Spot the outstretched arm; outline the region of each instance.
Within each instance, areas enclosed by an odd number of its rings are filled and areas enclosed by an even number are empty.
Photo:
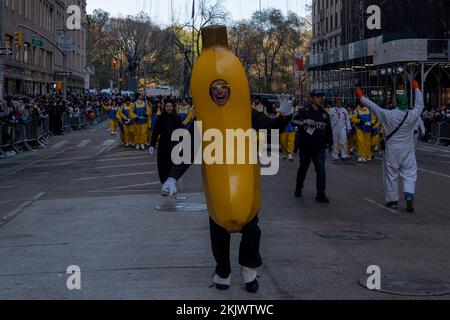
[[[415,80],[413,82],[413,89],[414,89],[416,94],[415,103],[415,108],[410,112],[415,116],[419,117],[422,115],[424,107],[424,101],[422,93],[420,89],[420,87],[419,83]]]
[[[292,119],[292,115],[294,111],[292,106],[294,101],[289,99],[287,96],[283,95],[278,97],[278,100],[280,107],[276,110],[281,116],[274,119],[267,117],[264,113],[258,112],[252,108],[252,125],[255,130],[259,130],[264,129],[273,130],[277,129],[283,131]]]

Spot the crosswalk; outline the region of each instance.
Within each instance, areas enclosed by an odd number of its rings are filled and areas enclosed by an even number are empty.
[[[74,142],[70,140],[63,140],[59,141],[50,147],[50,149],[54,150],[61,149],[64,147],[69,146],[73,146],[76,148],[83,148],[88,147],[103,148],[108,147],[116,143],[118,141],[114,139],[107,139],[103,141],[94,141],[89,139],[85,139],[83,140]]]

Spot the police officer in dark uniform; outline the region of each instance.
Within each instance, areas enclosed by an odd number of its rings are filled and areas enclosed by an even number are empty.
[[[317,194],[316,201],[324,203],[329,203],[330,201],[326,194],[326,174],[325,165],[327,148],[330,148],[333,144],[333,137],[331,124],[329,115],[323,107],[324,101],[324,94],[317,90],[311,91],[311,104],[304,109],[301,109],[294,117],[293,123],[298,129],[298,148],[300,151],[300,167],[298,171],[295,196],[301,198],[305,179],[312,160],[314,164],[317,178]]]

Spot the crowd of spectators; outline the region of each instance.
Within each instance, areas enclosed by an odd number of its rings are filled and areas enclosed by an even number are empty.
[[[27,125],[32,125],[39,126],[44,119],[48,118],[49,132],[53,135],[64,135],[64,128],[68,126],[64,119],[67,119],[72,130],[80,130],[96,124],[95,113],[96,115],[96,109],[101,110],[101,101],[105,98],[101,95],[85,94],[68,96],[65,102],[61,95],[51,95],[47,94],[40,96],[9,96],[0,102],[0,136],[2,142],[10,141],[13,128],[17,131],[25,130]],[[11,157],[15,155],[14,149],[10,146],[4,146],[0,151],[0,157]],[[79,121],[83,114],[91,120],[85,126]]]

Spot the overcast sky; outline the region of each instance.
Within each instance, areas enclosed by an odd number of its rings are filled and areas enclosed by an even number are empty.
[[[141,11],[145,11],[156,21],[163,24],[168,24],[172,21],[171,6],[171,0],[87,0],[87,10],[89,14],[94,10],[100,8],[111,13],[113,16],[122,15],[135,14]],[[226,7],[230,13],[232,19],[237,20],[243,18],[249,18],[254,11],[259,10],[259,0],[225,0]],[[305,4],[311,4],[312,0],[261,0],[262,8],[276,7],[285,13],[288,10],[293,11],[300,15],[305,15]],[[174,20],[180,22],[187,21],[191,16],[192,0],[172,0],[174,9]]]

